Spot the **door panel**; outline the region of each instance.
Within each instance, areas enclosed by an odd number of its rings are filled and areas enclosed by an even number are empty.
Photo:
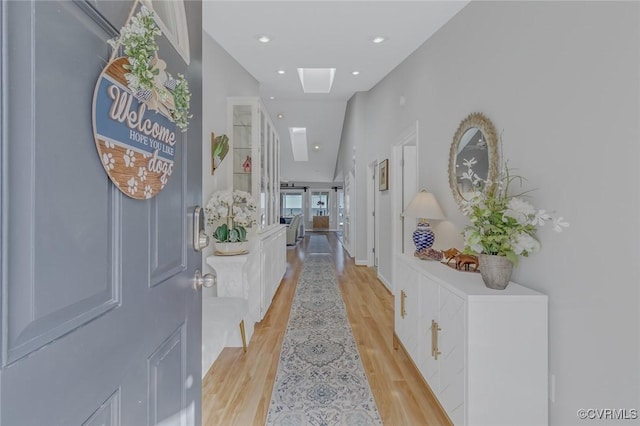
[[[439,305],[439,323],[442,329],[439,335],[439,346],[442,353],[442,360],[440,364],[440,393],[438,398],[454,423],[459,424],[464,421],[465,375],[465,325],[466,321],[465,314],[465,301],[445,288],[441,287]]]
[[[179,425],[186,425],[185,413],[181,413],[186,397],[183,384],[186,379],[186,357],[185,326],[183,325],[170,336],[151,356],[148,361],[149,369],[149,401],[150,411],[149,426],[171,419],[179,420],[172,424]],[[178,413],[177,418],[173,417]]]
[[[152,287],[181,272],[186,268],[186,223],[183,217],[183,212],[186,207],[184,195],[186,191],[186,175],[188,168],[184,166],[174,170],[164,190],[154,197],[151,207],[150,217],[151,270],[151,283]],[[188,148],[183,137],[180,133],[175,159],[176,164],[182,163],[184,159],[183,152]],[[183,241],[182,245],[176,245],[174,241]],[[171,196],[176,193],[180,193],[180,197]]]
[[[117,208],[119,196],[104,178],[93,144],[83,142],[92,140],[91,120],[77,120],[86,116],[86,105],[90,105],[92,92],[67,82],[88,80],[82,69],[65,66],[75,63],[78,52],[73,52],[60,66],[38,51],[50,36],[43,26],[34,23],[61,10],[78,9],[71,4],[58,5],[48,2],[19,5],[12,2],[7,6],[24,23],[23,36],[36,46],[37,70],[29,57],[19,55],[9,61],[8,79],[12,82],[6,93],[10,105],[17,104],[15,111],[25,111],[21,114],[10,112],[9,139],[21,142],[9,145],[9,182],[17,182],[16,190],[8,193],[9,217],[13,220],[8,230],[11,247],[7,281],[3,283],[8,304],[3,314],[8,331],[3,365],[11,363],[115,307],[119,302],[119,274],[114,266],[119,264],[119,213]],[[56,13],[62,17],[52,21],[52,30],[75,36],[88,32],[87,43],[77,50],[85,56],[86,66],[98,69],[103,60],[92,53],[108,34],[101,30],[87,32],[93,21],[86,19],[72,26],[77,19],[72,13]],[[62,123],[79,122],[79,126],[58,126],[51,123],[56,120]],[[26,94],[32,100],[29,106],[17,100]],[[53,100],[64,100],[65,108],[54,105]],[[23,79],[24,69],[31,70]],[[80,202],[91,199],[91,203]]]
[[[164,37],[158,39],[160,57],[166,61],[169,72],[185,74],[192,92],[190,125],[187,133],[178,133],[177,156],[172,176],[163,191],[152,200],[134,200],[124,195],[110,183],[96,150],[91,123],[91,107],[95,81],[111,55],[106,40],[114,36],[129,14],[133,1],[2,1],[1,41],[3,69],[1,138],[2,171],[0,175],[2,255],[2,368],[0,372],[1,425],[103,425],[200,424],[201,292],[193,288],[193,275],[202,257],[186,245],[191,239],[190,213],[201,200],[201,5],[197,2],[186,2],[191,44],[191,63],[188,67]]]

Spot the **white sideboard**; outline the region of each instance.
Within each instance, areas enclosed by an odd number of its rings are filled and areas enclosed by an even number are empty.
[[[248,254],[233,256],[220,256],[214,255],[207,257],[207,264],[217,272],[217,297],[242,297],[248,300],[250,318],[247,325],[247,339],[249,340],[253,332],[253,323],[261,321],[269,308],[274,295],[286,270],[286,227],[282,225],[276,225],[267,231],[253,235],[250,239],[250,249]]]
[[[511,282],[505,290],[491,290],[485,286],[479,274],[457,271],[437,262],[421,260],[409,255],[397,255],[395,281],[395,333],[451,420],[455,425],[482,426],[546,425],[548,420],[548,296]]]

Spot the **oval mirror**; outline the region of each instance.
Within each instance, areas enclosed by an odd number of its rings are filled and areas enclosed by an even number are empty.
[[[454,136],[450,151],[449,166],[449,182],[453,195],[460,207],[464,207],[464,202],[470,199],[472,195],[478,191],[491,191],[495,186],[498,176],[498,144],[496,132],[492,122],[487,117],[480,113],[472,113],[461,122]]]

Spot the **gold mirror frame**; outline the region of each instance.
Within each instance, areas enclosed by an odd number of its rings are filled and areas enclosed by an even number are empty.
[[[475,112],[471,114],[462,120],[455,134],[450,148],[449,167],[449,184],[454,198],[462,210],[465,200],[459,190],[456,174],[456,166],[459,144],[464,134],[471,128],[476,128],[480,130],[486,140],[488,152],[488,168],[487,179],[489,186],[484,188],[484,191],[494,191],[496,186],[499,170],[498,137],[494,125],[484,114]]]

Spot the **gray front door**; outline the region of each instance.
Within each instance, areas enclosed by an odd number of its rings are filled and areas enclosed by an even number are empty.
[[[192,89],[191,110],[193,114],[188,132],[180,134],[173,174],[164,190],[152,200],[134,200],[120,193],[107,177],[97,153],[93,137],[91,111],[93,91],[97,78],[111,56],[107,42],[125,22],[133,1],[1,1],[2,86],[0,163],[1,205],[1,314],[0,425],[5,426],[135,425],[187,425],[200,423],[200,309],[201,292],[193,288],[193,277],[202,257],[191,248],[192,229],[190,214],[201,199],[201,4],[185,1],[192,58],[188,66],[165,38],[159,39],[160,54],[171,74],[184,73]]]

